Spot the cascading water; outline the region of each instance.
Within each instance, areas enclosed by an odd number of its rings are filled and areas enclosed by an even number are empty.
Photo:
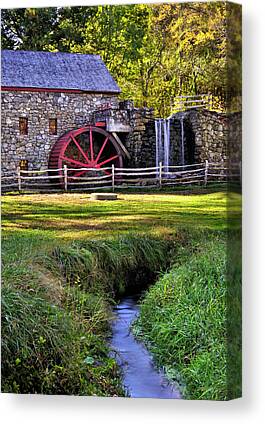
[[[185,164],[185,154],[184,137],[184,119],[185,115],[181,115],[183,116],[180,116],[181,134],[180,155],[181,161],[181,165],[184,166]]]
[[[122,377],[124,386],[128,396],[136,398],[142,397],[147,398],[168,398],[181,399],[181,394],[178,388],[168,382],[162,370],[155,368],[152,357],[144,345],[135,338],[131,329],[132,324],[139,314],[139,306],[138,304],[139,296],[125,296],[114,309],[115,318],[112,324],[112,337],[111,341],[112,355],[116,360],[122,371]]]
[[[167,174],[169,170],[170,160],[170,119],[166,119],[163,123],[164,131],[164,161],[165,171]]]
[[[168,119],[161,119],[155,120],[156,147],[156,167],[158,168],[161,161],[163,164],[166,175],[169,171],[170,161],[171,160],[170,153],[170,118],[166,118]]]
[[[156,119],[155,122],[156,146],[156,166],[158,169],[161,161],[163,164],[163,168],[167,177],[169,177],[169,166],[171,166],[174,147],[170,139],[170,126],[172,122],[179,121],[180,127],[179,150],[179,164],[185,167],[185,130],[184,121],[186,116],[186,112],[180,112],[173,115],[166,119]],[[159,171],[157,171],[157,178],[159,174]]]

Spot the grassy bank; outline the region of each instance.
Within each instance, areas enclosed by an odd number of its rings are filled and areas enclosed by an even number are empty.
[[[232,276],[227,273],[227,242],[223,235],[216,235],[207,239],[203,237],[198,248],[188,259],[184,257],[176,258],[176,264],[152,286],[143,299],[140,310],[140,316],[134,327],[135,334],[146,343],[153,354],[158,365],[164,367],[169,378],[174,380],[181,384],[181,389],[185,398],[192,399],[225,400],[240,396],[241,357],[240,338],[240,310],[238,303],[240,288],[240,271],[238,267],[233,281],[227,280]],[[233,318],[233,339],[229,345],[227,328]],[[233,286],[234,299],[228,297],[228,286]],[[233,364],[228,365],[233,350]],[[229,315],[236,309],[237,317]],[[232,371],[234,379],[229,378]]]
[[[206,238],[214,238],[219,245],[220,232],[227,230],[226,210],[227,196],[224,192],[190,196],[159,193],[154,195],[121,194],[118,202],[91,202],[86,195],[47,195],[7,196],[3,198],[2,274],[2,392],[98,395],[104,396],[123,395],[117,366],[109,356],[106,338],[108,334],[111,309],[114,299],[128,289],[139,290],[141,283],[153,282],[166,267],[170,267],[179,258],[182,264],[198,253]],[[231,193],[230,203],[232,207],[230,225],[236,228],[240,210],[240,196]],[[200,276],[199,270],[193,283],[200,285]],[[188,388],[188,378],[183,371],[183,377]],[[149,291],[159,290],[160,282]],[[220,256],[218,250],[213,250],[211,255]],[[172,373],[175,368],[165,362]],[[146,338],[150,335],[150,329],[146,328]],[[200,231],[194,230],[194,222]],[[209,269],[214,268],[215,264],[211,263]],[[174,273],[176,266],[168,275]],[[152,345],[155,350],[155,338]],[[141,325],[144,329],[144,318]]]
[[[108,349],[104,344],[105,336],[97,326],[96,315],[91,296],[82,295],[82,301],[83,315],[77,317],[67,308],[54,305],[37,296],[21,291],[3,288],[2,293],[2,392],[23,393],[93,395],[105,396],[116,395],[124,395],[120,383],[118,369],[116,363],[108,357]],[[100,298],[93,301],[99,306],[102,316],[106,320],[106,309],[102,307]],[[97,331],[87,331],[93,326]],[[91,317],[86,323],[85,316]]]
[[[115,395],[123,395],[123,390],[120,384],[119,372],[115,362],[110,358],[106,340],[111,313],[110,306],[102,294],[85,292],[76,283],[72,284],[66,282],[60,275],[57,268],[48,267],[50,251],[35,238],[17,235],[10,236],[3,244],[2,267],[2,385],[2,392],[59,394],[94,395],[108,396]]]
[[[128,235],[109,240],[92,240],[54,248],[50,251],[39,252],[34,242],[26,244],[24,238],[10,238],[3,260],[3,276],[5,281],[2,293],[2,391],[20,393],[66,394],[113,396],[124,395],[116,362],[110,358],[107,337],[109,333],[109,323],[112,317],[111,308],[116,298],[126,290],[138,291],[142,281],[152,281],[168,262],[167,258],[169,242],[141,236]],[[13,252],[13,262],[8,254]]]

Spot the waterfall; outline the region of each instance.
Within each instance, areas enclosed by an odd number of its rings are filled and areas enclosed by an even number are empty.
[[[170,158],[171,160],[170,153],[170,118],[166,118],[168,119],[161,119],[155,120],[156,147],[156,167],[158,168],[159,167],[159,163],[161,162],[163,163],[165,172],[167,173],[169,172]]]
[[[156,119],[155,122],[156,148],[156,167],[159,168],[159,163],[162,162],[166,178],[169,176],[169,168],[172,162],[173,153],[175,148],[173,144],[170,139],[170,129],[171,119],[174,123],[178,121],[180,125],[180,137],[177,137],[178,148],[179,152],[179,164],[185,167],[185,132],[184,121],[187,114],[184,112],[180,112],[170,116],[169,118],[165,119]],[[159,170],[156,175],[159,176]]]
[[[158,120],[155,120],[155,127],[156,143],[156,167],[160,166],[159,165],[159,137],[158,133],[159,135],[159,129],[158,131],[159,124]]]
[[[180,144],[181,150],[181,165],[185,166],[185,154],[184,137],[184,115],[182,115],[181,117],[180,115],[181,132],[181,146]]]
[[[162,132],[162,120],[159,120],[159,131],[158,136],[159,144],[158,142],[159,146],[159,151],[158,149],[159,155],[159,162],[161,161],[163,161],[163,149]],[[159,164],[158,162],[158,167],[159,165]]]
[[[165,119],[163,122],[164,136],[164,161],[165,171],[167,174],[169,170],[170,160],[170,121],[169,119]]]

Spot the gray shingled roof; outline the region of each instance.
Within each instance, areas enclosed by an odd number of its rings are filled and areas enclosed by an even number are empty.
[[[96,55],[64,53],[56,52],[57,53],[30,51],[22,51],[2,50],[2,78],[1,85],[8,87],[38,88],[73,89],[92,92],[105,92],[120,93],[120,89],[110,74],[100,56]]]

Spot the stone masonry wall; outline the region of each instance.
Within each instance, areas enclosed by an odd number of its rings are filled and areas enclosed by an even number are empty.
[[[228,161],[237,162],[241,161],[242,122],[241,113],[222,114],[206,110],[197,111],[199,110],[189,112],[188,119],[191,124],[195,139],[195,162],[204,162],[206,159],[212,162]]]
[[[96,110],[104,107],[113,108],[108,121],[108,125],[112,125],[116,118],[115,128],[132,158],[124,164],[130,167],[155,167],[156,149],[155,120],[153,110],[148,108],[136,109],[130,101],[125,106],[120,103],[117,96],[110,96],[102,94],[83,94],[40,92],[15,92],[7,91],[2,93],[2,172],[15,172],[21,159],[28,159],[29,169],[47,169],[49,156],[52,147],[58,138],[66,131],[83,126],[91,122],[91,117]],[[239,162],[241,158],[241,114],[221,114],[206,110],[193,110],[184,113],[184,129],[185,163],[198,163],[207,160],[213,162],[228,161]],[[180,164],[180,152],[181,128],[180,121],[183,112],[174,115],[170,121],[170,136],[172,165]],[[19,117],[28,117],[28,135],[19,135]],[[57,135],[49,135],[49,118],[57,118]]]
[[[108,103],[116,107],[118,101],[118,97],[114,95],[81,93],[81,94],[70,93],[38,92],[26,92],[4,91],[0,94],[2,98],[1,107],[2,151],[2,172],[15,172],[21,159],[27,159],[30,170],[48,168],[48,161],[51,148],[58,138],[61,135],[67,131],[85,125],[88,121],[88,115],[98,107]],[[28,135],[20,135],[19,128],[19,117],[24,117],[28,118]],[[49,118],[57,118],[57,135],[49,135]]]
[[[124,141],[125,146],[130,153],[131,157],[129,165],[132,167],[151,167],[155,166],[156,144],[155,131],[155,127],[153,109],[147,108],[143,108],[141,109],[132,109],[131,114],[131,125],[132,131],[129,133]]]
[[[170,124],[171,164],[176,165],[181,165],[181,126],[180,119],[184,118],[184,139],[185,163],[199,163],[207,161],[211,162],[233,162],[237,163],[241,161],[241,140],[242,136],[241,119],[241,113],[226,114],[222,114],[211,111],[198,109],[190,111],[177,113],[170,119]],[[155,127],[153,111],[150,109],[133,109],[131,125],[133,130],[127,137],[125,141],[126,146],[131,155],[130,166],[141,167],[155,166],[156,150],[156,142]]]

